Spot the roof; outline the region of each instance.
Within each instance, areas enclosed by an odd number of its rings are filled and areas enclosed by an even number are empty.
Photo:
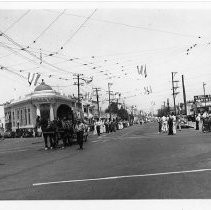
[[[35,92],[38,91],[49,90],[53,90],[52,87],[46,84],[45,83],[43,79],[41,83],[41,84],[37,86],[34,90]]]

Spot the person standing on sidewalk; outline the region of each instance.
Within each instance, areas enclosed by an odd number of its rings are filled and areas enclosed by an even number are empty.
[[[199,126],[200,118],[200,114],[198,114],[195,120],[196,122],[196,130],[199,130]]]
[[[173,134],[176,134],[176,128],[177,130],[176,126],[177,128],[176,117],[174,114],[175,113],[172,113],[173,123]]]
[[[177,119],[177,122],[179,131],[181,131],[181,118],[182,118],[180,114]]]
[[[162,131],[162,121],[160,117],[158,117],[159,131],[158,133],[161,133]]]
[[[107,133],[109,133],[109,123],[107,119],[104,124],[105,124],[106,132]]]
[[[168,121],[165,115],[164,117],[163,115],[162,120],[162,131],[165,133],[167,133],[168,127]]]
[[[168,135],[173,135],[173,117],[170,115],[168,119],[168,124],[169,130]]]
[[[77,142],[79,146],[78,150],[83,150],[83,139],[84,131],[85,127],[81,120],[78,120],[76,126],[75,127],[77,134]]]
[[[98,136],[100,136],[100,132],[101,124],[100,120],[98,119],[96,123],[96,127]]]

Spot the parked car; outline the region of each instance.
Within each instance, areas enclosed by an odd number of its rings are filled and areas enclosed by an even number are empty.
[[[12,132],[10,131],[5,131],[3,135],[4,138],[12,138]]]

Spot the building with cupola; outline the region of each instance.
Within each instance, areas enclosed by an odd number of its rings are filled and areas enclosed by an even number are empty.
[[[37,116],[41,116],[39,117],[52,120],[59,118],[62,119],[65,117],[72,120],[78,118],[83,118],[85,114],[88,119],[91,115],[92,117],[91,111],[93,111],[88,108],[93,106],[85,104],[83,107],[82,102],[78,103],[77,99],[74,96],[62,94],[52,89],[52,87],[48,85],[42,80],[41,84],[36,87],[33,92],[24,96],[25,97],[20,97],[16,100],[12,100],[4,104],[5,124],[5,130],[12,131],[16,131],[16,129],[34,128],[36,123]],[[84,110],[87,112],[84,114]]]

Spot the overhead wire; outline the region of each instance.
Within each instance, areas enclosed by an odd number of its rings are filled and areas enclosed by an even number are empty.
[[[82,66],[85,64],[75,61],[73,60],[75,59],[69,59],[63,62],[58,62],[53,64],[57,64],[67,62],[71,60],[76,63]],[[60,58],[65,60],[66,59],[62,57],[57,55],[57,56],[54,57],[59,58]],[[130,66],[123,66],[126,68],[133,66],[131,64]],[[109,65],[110,66],[116,65],[114,64],[116,63]],[[101,68],[103,66],[98,66],[98,68]],[[108,66],[104,67],[102,68],[107,68]],[[102,72],[97,72],[99,73],[103,72],[101,71]],[[45,52],[44,55],[46,55]],[[88,63],[87,66],[89,66]],[[134,60],[133,62],[135,62]],[[123,64],[125,65],[125,63]],[[95,66],[97,66],[96,64]],[[104,71],[106,71],[105,69]],[[94,63],[93,64],[94,66]]]
[[[5,70],[23,79],[27,79],[27,77],[23,77],[25,76],[19,74],[15,72],[10,69],[9,69],[6,67],[0,64],[0,70]]]
[[[86,17],[85,21],[83,21],[75,32],[64,42],[60,49],[61,51],[64,47],[64,46],[68,44],[76,35],[81,29],[88,21],[94,14],[97,10],[96,8],[91,14],[92,15],[90,15],[87,17]]]
[[[35,54],[31,52],[27,49],[23,47],[23,46],[16,42],[11,38],[7,35],[1,31],[0,32],[0,36],[3,36],[4,37],[9,41],[20,48],[23,52],[25,52],[35,58],[40,61],[40,58]],[[49,66],[54,69],[56,69],[63,72],[67,72],[67,71],[54,65],[48,62],[43,59],[42,62],[43,63]],[[68,73],[73,74],[75,73],[73,72],[68,71]]]
[[[99,71],[99,73],[100,73],[100,72]]]
[[[5,46],[10,50],[11,50],[11,51],[19,56],[23,57],[25,59],[29,60],[29,62],[32,62],[33,64],[40,65],[38,64],[33,60],[32,60],[25,56],[11,49],[10,48],[11,47]],[[71,79],[64,78],[60,76],[56,76],[51,74],[51,78],[52,76],[54,77],[58,77],[61,81],[61,79],[64,80],[69,80]],[[46,73],[44,72],[36,71],[36,73],[38,73],[42,75],[45,75],[46,77]],[[31,73],[28,71],[27,72],[25,68],[25,70],[21,69],[17,70],[20,72],[24,72]],[[41,67],[36,67],[32,68],[28,69],[28,70],[32,69],[37,69]],[[10,68],[15,65],[10,65],[12,66],[7,66],[7,68]],[[49,73],[48,76],[49,78]]]
[[[170,34],[180,36],[187,37],[200,38],[198,37],[202,38],[201,37],[199,34],[198,36],[191,34],[185,34],[176,32],[168,31],[160,29],[154,28],[150,28],[142,25],[142,26],[131,25],[129,24],[113,21],[102,19],[100,19],[92,18],[92,21],[95,21],[108,23],[117,25],[121,25],[126,27],[140,29],[144,30],[153,31],[157,32]],[[85,16],[73,14],[71,13],[67,13],[64,15],[69,15],[77,17],[84,18]]]
[[[14,22],[8,27],[4,30],[4,34],[5,33],[12,28],[26,16],[31,10],[28,10],[23,14]]]
[[[39,38],[44,35],[47,30],[49,30],[52,25],[56,23],[56,20],[57,22],[59,18],[65,13],[65,9],[50,23],[35,39],[34,39],[33,43],[35,43],[39,40],[37,39],[41,39]]]

